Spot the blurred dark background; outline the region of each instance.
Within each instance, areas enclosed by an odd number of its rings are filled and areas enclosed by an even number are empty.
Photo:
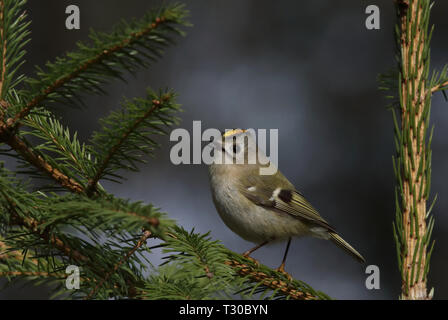
[[[189,28],[187,37],[179,39],[177,46],[169,48],[162,60],[149,69],[127,77],[128,84],[116,81],[106,86],[107,96],[87,96],[85,110],[71,109],[60,105],[54,107],[68,125],[85,140],[97,126],[97,120],[116,107],[123,96],[143,96],[146,87],[159,88],[172,87],[179,93],[179,101],[183,106],[181,127],[191,131],[193,120],[202,120],[202,128],[279,128],[279,168],[343,236],[366,257],[368,264],[379,265],[381,273],[381,290],[367,290],[365,286],[365,269],[331,243],[315,239],[301,239],[293,241],[286,268],[295,277],[336,298],[343,299],[396,299],[400,292],[400,281],[392,232],[394,213],[392,155],[394,151],[391,113],[385,108],[388,102],[378,88],[377,75],[394,67],[394,43],[393,36],[394,14],[393,1],[350,1],[320,0],[310,1],[214,0],[185,0],[195,27]],[[161,140],[163,147],[150,162],[121,185],[105,184],[109,191],[121,197],[150,202],[161,208],[186,228],[202,232],[211,231],[212,238],[220,239],[231,250],[242,252],[252,246],[227,229],[216,212],[211,199],[205,165],[171,165],[168,151],[173,144],[165,137]],[[32,41],[28,47],[27,63],[23,71],[31,75],[34,65],[41,65],[73,48],[76,41],[87,40],[89,28],[107,32],[119,20],[138,16],[161,1],[123,0],[41,0],[28,3],[32,27]],[[448,298],[448,279],[444,275],[448,254],[446,250],[448,218],[444,213],[448,210],[448,192],[443,181],[448,175],[448,106],[440,93],[433,98],[432,121],[436,126],[433,144],[433,168],[432,191],[440,196],[434,211],[436,222],[433,237],[436,241],[429,278],[429,287],[435,287],[435,299]],[[431,22],[436,25],[432,43],[432,66],[439,68],[448,60],[447,24],[448,2],[438,1],[433,8]],[[41,288],[15,286],[0,294],[1,299],[48,298],[47,292]],[[282,257],[285,244],[278,244],[258,250],[253,256],[271,267],[277,267]],[[79,5],[81,13],[81,29],[76,31],[65,30],[65,7],[70,4]],[[365,29],[365,8],[371,4],[379,5],[381,12],[381,30]],[[156,253],[152,258],[156,264],[161,259]]]

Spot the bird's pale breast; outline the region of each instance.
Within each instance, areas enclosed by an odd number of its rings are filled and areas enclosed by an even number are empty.
[[[306,225],[299,220],[284,213],[276,212],[254,204],[238,191],[237,185],[230,179],[221,179],[218,181],[211,176],[210,180],[214,204],[220,216],[226,225],[234,232],[244,239],[256,243],[261,243],[265,241],[277,241],[284,240],[293,236],[302,236],[310,234],[309,229]]]

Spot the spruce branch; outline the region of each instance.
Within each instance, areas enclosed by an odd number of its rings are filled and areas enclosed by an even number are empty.
[[[49,271],[30,271],[38,268],[38,263],[42,264],[42,261],[34,262],[38,259],[26,259],[23,255],[16,251],[11,250],[4,242],[0,241],[0,277],[41,277],[45,278],[52,277],[63,278],[67,275],[60,273],[56,273]],[[39,268],[44,268],[42,265]]]
[[[22,250],[15,249],[5,243],[14,241],[13,239],[3,240],[3,242],[0,237],[0,277],[5,277],[11,285],[15,280],[25,280],[29,282],[34,282],[36,286],[44,284],[53,286],[53,298],[67,294],[65,283],[63,280],[67,278],[69,274],[65,273],[65,265],[61,263],[54,257],[50,261],[45,257],[26,257]],[[98,283],[100,278],[94,278],[80,277],[80,285],[83,286],[93,287]],[[112,286],[116,289],[120,288],[119,283]]]
[[[431,253],[434,244],[431,240],[434,220],[430,213],[434,203],[427,211],[427,202],[430,194],[431,172],[431,144],[434,127],[429,131],[429,126],[431,102],[431,94],[444,88],[447,77],[447,67],[443,69],[441,73],[434,72],[432,78],[429,77],[430,56],[430,42],[433,28],[429,29],[429,18],[432,5],[429,0],[396,0],[397,17],[396,38],[398,51],[396,55],[397,59],[398,69],[391,78],[383,77],[383,85],[391,91],[393,100],[391,109],[393,118],[395,142],[397,153],[393,160],[393,167],[396,178],[395,203],[395,220],[393,224],[393,231],[397,250],[398,266],[401,272],[402,288],[401,299],[432,299],[432,291],[427,293],[427,278]]]
[[[448,81],[444,81],[446,82],[443,82],[432,87],[431,89],[431,93],[434,93],[441,90],[446,90],[448,86]]]
[[[115,111],[101,121],[102,129],[94,134],[89,144],[78,141],[76,133],[71,134],[43,104],[81,101],[82,93],[103,93],[102,85],[114,78],[123,79],[123,71],[134,72],[142,66],[148,66],[159,57],[176,36],[181,35],[187,13],[181,5],[170,5],[146,15],[140,20],[121,24],[110,34],[92,32],[90,45],[79,43],[76,50],[37,70],[36,78],[26,78],[26,86],[17,91],[14,87],[25,78],[14,76],[23,61],[23,50],[28,34],[28,26],[21,8],[25,1],[0,0],[1,79],[0,104],[0,141],[11,148],[3,153],[16,155],[19,160],[49,177],[70,193],[44,193],[42,187],[36,192],[27,191],[31,189],[0,166],[0,237],[0,274],[12,278],[61,279],[64,268],[71,263],[81,267],[82,288],[70,296],[99,299],[134,297],[155,299],[160,298],[211,299],[223,296],[229,298],[237,292],[247,297],[269,294],[271,298],[324,299],[329,298],[300,281],[289,279],[284,275],[261,265],[256,264],[230,251],[217,241],[212,241],[209,236],[187,231],[174,225],[173,221],[153,206],[117,198],[107,193],[99,184],[102,179],[121,182],[118,170],[136,170],[146,154],[152,155],[157,145],[154,136],[165,134],[167,126],[175,124],[177,119],[174,115],[179,109],[173,92],[167,91],[156,93],[149,90],[146,97],[126,100],[119,111]],[[143,275],[149,262],[143,254],[153,250],[144,245],[149,237],[158,238],[167,255],[165,264],[147,278]]]
[[[225,248],[217,241],[212,241],[209,237],[209,233],[203,234],[194,233],[194,229],[190,232],[181,227],[177,226],[167,233],[163,251],[170,254],[166,259],[166,263],[174,261],[178,263],[192,264],[192,270],[196,270],[204,277],[208,279],[224,278],[231,276],[231,270],[225,266],[226,254]]]
[[[208,284],[206,280],[198,275],[193,275],[191,271],[188,274],[188,276],[181,276],[185,270],[180,263],[171,263],[159,267],[151,273],[147,279],[145,279],[144,286],[136,288],[136,298],[143,300],[193,300],[216,299],[215,290]]]
[[[4,92],[3,87],[4,87],[6,71],[6,61],[7,45],[5,22],[5,5],[4,0],[0,0],[0,21],[1,25],[0,30],[0,39],[2,46],[0,49],[1,53],[1,60],[0,81],[0,98],[3,98]]]
[[[52,276],[52,274],[48,272],[41,272],[35,271],[37,272],[23,271],[7,271],[1,272],[0,270],[0,277],[9,277],[13,276],[14,277],[25,277],[29,276],[36,277],[48,277]]]
[[[33,257],[25,257],[26,255],[23,250],[14,249],[6,243],[12,241],[3,239],[0,236],[0,277],[5,278],[9,282],[5,285],[9,285],[20,279],[29,282],[33,282],[37,285],[51,285],[55,292],[62,293],[63,286],[63,282],[59,280],[66,278],[68,276],[61,270],[55,270],[49,265],[45,259]]]
[[[68,224],[75,228],[78,225],[83,228],[87,228],[92,230],[102,224],[101,228],[102,232],[109,237],[113,237],[119,233],[136,232],[142,228],[146,228],[155,234],[162,236],[162,230],[172,225],[173,222],[151,205],[144,205],[139,202],[132,203],[128,201],[108,196],[102,198],[92,199],[83,196],[70,195],[58,197],[49,197],[45,198],[38,208],[45,213],[45,221],[41,226],[45,228],[59,224]]]
[[[116,182],[120,177],[115,172],[120,169],[135,171],[139,170],[135,164],[147,162],[141,157],[145,154],[150,154],[159,145],[153,140],[152,136],[166,134],[165,128],[176,123],[177,119],[172,115],[179,110],[179,106],[174,101],[175,95],[171,92],[157,94],[149,89],[146,97],[127,100],[123,103],[122,109],[112,112],[109,116],[99,121],[102,126],[102,131],[95,132],[91,142],[96,160],[95,172],[89,179],[87,190],[87,194],[90,195],[97,189],[97,184],[100,179],[105,178]]]
[[[18,204],[11,199],[6,193],[0,191],[2,198],[6,200],[9,205],[9,209],[11,216],[11,220],[13,224],[25,227],[28,231],[33,233],[39,237],[46,242],[49,243],[65,255],[74,261],[82,264],[90,259],[83,255],[78,251],[72,248],[65,244],[63,240],[56,236],[51,234],[48,229],[42,230],[39,226],[39,222],[34,219],[23,217],[16,209]]]
[[[14,261],[16,263],[24,264],[26,263],[31,264],[37,266],[39,262],[38,261],[37,259],[25,259],[24,255],[16,250],[7,245],[4,239],[0,238],[0,262],[2,263]]]
[[[166,134],[166,127],[176,124],[178,120],[173,114],[179,110],[179,105],[175,103],[175,94],[170,91],[162,91],[156,94],[148,88],[146,97],[129,100],[125,100],[121,109],[113,112],[107,117],[101,120],[102,130],[94,133],[90,146],[82,143],[77,139],[76,133],[72,136],[68,128],[64,128],[52,113],[40,107],[37,112],[29,115],[22,121],[26,128],[17,133],[7,128],[0,135],[0,141],[6,142],[24,161],[24,167],[34,166],[41,172],[55,181],[64,188],[78,194],[87,193],[90,197],[97,191],[98,181],[103,178],[116,181],[121,178],[115,172],[120,169],[138,171],[136,163],[145,163],[144,154],[150,154],[160,145],[153,140],[153,136]],[[28,136],[39,139],[40,143],[32,147],[27,141]],[[21,101],[20,97],[16,96],[16,101]],[[35,172],[29,172],[35,177]]]
[[[313,288],[302,281],[290,279],[284,274],[273,270],[263,265],[256,263],[233,252],[229,252],[229,260],[226,260],[226,264],[232,267],[239,276],[246,280],[247,287],[242,292],[252,295],[255,293],[262,293],[266,294],[269,289],[273,292],[271,296],[273,298],[282,298],[298,300],[327,300],[331,298],[322,292],[314,290]]]
[[[49,196],[41,192],[30,193],[25,190],[26,186],[5,169],[3,169],[0,178],[0,202],[6,210],[0,217],[9,225],[17,225],[25,227],[46,240],[50,239],[61,229],[68,225],[74,228],[84,229],[83,236],[88,236],[91,231],[92,240],[99,239],[100,235],[92,232],[100,226],[102,231],[109,239],[140,230],[144,228],[163,239],[164,230],[173,225],[173,222],[157,209],[150,205],[145,205],[139,202],[132,202],[108,196],[98,199],[90,199],[84,196],[70,195],[58,196],[54,194]],[[56,237],[50,241],[57,244],[64,242]],[[79,260],[87,260],[78,254]],[[61,247],[65,253],[70,251]]]
[[[89,145],[82,143],[78,140],[76,132],[72,135],[68,127],[64,127],[55,117],[52,113],[44,109],[37,109],[37,112],[29,115],[23,121],[24,129],[20,131],[20,136],[25,137],[31,137],[39,139],[43,143],[37,144],[32,148],[43,154],[57,155],[57,158],[53,157],[56,166],[69,171],[68,176],[72,177],[76,177],[76,180],[81,181],[83,185],[87,184],[88,177],[91,175],[94,169],[94,159],[92,156]]]
[[[23,159],[42,171],[52,178],[62,186],[74,193],[79,194],[85,194],[84,187],[71,178],[52,166],[43,156],[37,153],[15,134],[5,141],[11,146],[11,148],[23,157]],[[136,210],[143,212],[146,216],[146,209],[141,209],[139,206],[131,205],[111,197],[104,197],[106,198],[96,200],[99,204],[98,212],[108,213],[103,210],[109,206],[113,207],[112,212],[111,210],[112,215],[117,215],[122,211],[126,217],[142,219],[151,226],[157,226],[161,223],[157,218],[141,216]],[[70,202],[66,202],[62,205],[66,208],[70,208]],[[80,203],[84,204],[88,204],[84,198]],[[152,206],[148,206],[149,210],[152,211]],[[123,209],[129,205],[129,210]],[[85,208],[81,210],[87,210]],[[94,202],[91,203],[93,206]]]
[[[109,294],[121,296],[129,296],[131,288],[135,287],[142,277],[140,269],[144,268],[144,264],[139,257],[130,258],[144,243],[140,243],[131,250],[127,249],[122,243],[134,242],[136,232],[145,227],[144,236],[155,235],[162,238],[166,227],[170,226],[170,220],[163,217],[161,213],[151,206],[146,206],[139,203],[131,203],[117,199],[101,199],[93,200],[82,196],[45,197],[42,193],[30,194],[13,184],[14,178],[7,175],[0,178],[0,202],[3,212],[0,211],[0,221],[9,228],[9,240],[15,248],[26,248],[38,253],[40,257],[60,261],[48,272],[58,272],[62,265],[74,264],[84,268],[83,279],[90,279],[88,284],[84,285],[83,291],[87,294],[95,286],[102,287],[101,298]],[[103,280],[105,273],[110,280],[106,285]],[[5,271],[28,271],[26,270],[9,269]],[[121,261],[114,265],[112,261]]]
[[[96,293],[107,280],[111,277],[113,273],[117,271],[121,265],[127,261],[139,248],[143,246],[146,242],[152,235],[151,231],[145,230],[142,236],[138,241],[134,247],[114,266],[112,270],[107,273],[104,277],[92,290],[85,298],[85,299],[89,299],[95,296]]]
[[[172,37],[183,33],[178,27],[187,24],[183,21],[187,13],[181,5],[174,5],[146,15],[142,20],[122,24],[111,34],[91,33],[92,45],[78,44],[78,51],[47,65],[47,71],[38,71],[38,79],[27,79],[27,90],[14,91],[13,85],[1,92],[0,142],[7,144],[11,149],[5,152],[15,151],[20,161],[36,168],[76,195],[61,195],[28,192],[13,178],[1,168],[0,191],[2,234],[8,235],[8,241],[13,248],[24,248],[23,261],[29,261],[25,252],[33,252],[38,261],[48,260],[50,272],[54,273],[68,263],[74,263],[84,267],[83,279],[90,279],[91,284],[82,289],[86,294],[94,288],[97,297],[117,296],[122,297],[129,296],[129,290],[141,281],[145,264],[136,253],[142,246],[143,242],[139,242],[130,251],[125,244],[135,240],[135,232],[142,229],[163,239],[163,230],[171,225],[171,220],[167,219],[153,206],[121,200],[102,192],[100,197],[90,199],[83,196],[88,179],[97,173],[97,168],[104,172],[98,175],[99,179],[114,174],[110,166],[111,162],[119,168],[116,158],[124,157],[128,151],[123,145],[126,141],[132,150],[147,153],[157,145],[147,136],[151,133],[160,134],[165,133],[163,127],[174,123],[175,118],[170,114],[179,107],[172,102],[173,94],[169,92],[163,95],[150,94],[151,103],[144,99],[128,100],[127,111],[137,113],[147,106],[146,114],[136,121],[128,113],[126,120],[135,122],[124,139],[114,140],[115,136],[107,136],[117,143],[110,154],[93,153],[90,146],[83,144],[56,120],[55,116],[41,106],[42,102],[79,100],[79,92],[102,93],[101,85],[111,78],[121,78],[122,70],[135,71],[142,66],[147,66],[162,54],[165,47],[173,42]],[[44,275],[48,272],[31,269],[30,271],[8,269],[4,274],[9,276]],[[16,70],[2,68],[6,80],[1,83],[4,90]],[[4,17],[11,18],[13,9],[3,10],[0,23],[4,32],[6,23]],[[27,25],[22,24],[23,15],[13,21],[22,26],[23,36],[15,38],[22,40],[28,34]],[[26,136],[41,139],[42,143],[32,147]],[[23,56],[20,52],[14,61],[19,67]],[[6,35],[2,33],[2,45],[7,46]],[[1,5],[19,3],[12,1],[2,1]],[[2,60],[8,67],[15,64]],[[18,123],[26,125],[19,131]],[[130,168],[133,164],[131,159],[126,166]],[[97,161],[107,159],[97,167]],[[109,127],[102,132],[107,135],[108,131]]]
[[[84,187],[75,180],[67,175],[50,163],[50,159],[36,152],[25,140],[20,138],[18,135],[11,132],[8,129],[0,135],[0,141],[4,142],[7,144],[19,155],[27,162],[57,182],[63,187],[75,193],[84,193]]]
[[[217,241],[211,241],[209,233],[201,234],[187,231],[181,227],[175,227],[167,232],[163,246],[163,252],[170,254],[164,258],[166,260],[158,270],[159,274],[151,276],[145,283],[144,287],[137,288],[139,299],[215,299],[223,296],[228,298],[235,294],[242,294],[247,298],[251,298],[254,294],[269,295],[271,299],[288,299],[311,300],[330,299],[323,293],[315,290],[303,282],[290,279],[282,273],[273,270],[263,265],[254,262],[240,255],[229,250]]]
[[[16,86],[23,80],[23,76],[16,76],[17,71],[24,62],[23,58],[25,54],[24,46],[29,42],[29,32],[28,28],[31,22],[26,21],[26,14],[23,7],[26,2],[25,0],[0,0],[0,86],[0,100],[4,101],[8,93],[8,91]],[[6,108],[6,104],[3,103],[1,107]]]
[[[298,289],[294,286],[283,280],[280,280],[279,277],[269,275],[252,267],[248,264],[241,263],[235,260],[230,260],[225,263],[233,268],[240,276],[247,277],[254,283],[258,284],[257,288],[260,286],[272,289],[278,293],[284,294],[287,297],[298,300],[318,300],[320,297]],[[245,288],[244,291],[253,291],[253,287],[249,286],[249,288]]]
[[[102,93],[101,86],[110,78],[122,78],[122,69],[132,72],[141,67],[146,67],[153,61],[160,57],[164,48],[173,42],[172,36],[184,34],[179,27],[189,25],[184,21],[189,12],[184,10],[182,5],[172,5],[161,9],[157,13],[151,12],[145,15],[142,19],[133,21],[129,23],[124,22],[115,28],[114,32],[109,34],[92,32],[90,36],[93,43],[91,46],[78,42],[78,51],[68,53],[66,57],[57,59],[54,63],[47,63],[47,71],[38,68],[36,79],[26,79],[29,86],[27,93],[29,99],[17,112],[8,125],[12,126],[29,114],[32,109],[39,106],[44,100],[53,101],[73,102],[73,98],[78,98],[78,92]]]
[[[432,94],[438,91],[442,91],[445,95],[445,90],[448,89],[448,65],[445,65],[443,69],[442,69],[440,73],[435,71],[434,70],[433,75],[430,82],[430,93]]]

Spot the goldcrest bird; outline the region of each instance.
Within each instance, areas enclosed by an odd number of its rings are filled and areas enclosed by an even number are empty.
[[[328,224],[305,198],[278,169],[274,175],[260,175],[260,168],[266,165],[269,161],[262,151],[256,146],[255,139],[248,130],[234,129],[224,133],[221,140],[211,142],[209,146],[214,148],[213,157],[214,161],[209,166],[209,176],[213,201],[218,212],[224,223],[234,232],[244,239],[258,245],[242,254],[248,258],[251,253],[268,243],[288,240],[281,266],[277,270],[286,273],[284,269],[287,255],[292,237],[311,236],[322,239],[330,240],[364,264],[365,260],[353,247],[340,237],[333,227]],[[251,163],[248,160],[250,155],[257,155],[256,160]],[[239,156],[246,161],[243,162],[234,161]]]

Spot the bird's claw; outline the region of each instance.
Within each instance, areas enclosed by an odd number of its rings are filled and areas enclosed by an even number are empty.
[[[258,267],[260,265],[259,261],[254,258],[253,258],[248,255],[243,254],[243,257],[249,260],[253,263]]]
[[[282,265],[276,269],[275,270],[275,271],[283,274],[288,280],[289,281],[291,282],[293,279],[293,278],[289,273],[284,270],[284,265]]]

